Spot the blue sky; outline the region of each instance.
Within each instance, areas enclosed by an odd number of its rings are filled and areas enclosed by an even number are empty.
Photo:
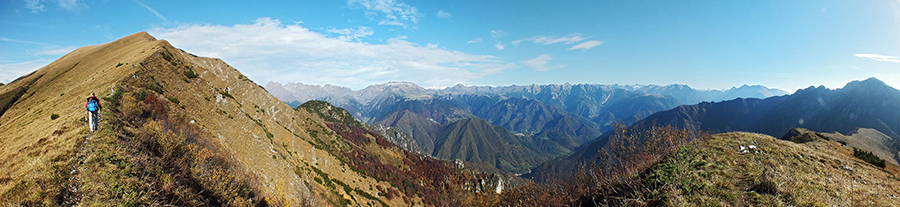
[[[470,85],[494,85],[566,83],[641,84],[685,84],[702,89],[721,89],[744,84],[760,84],[789,91],[814,85],[838,88],[850,81],[876,77],[896,88],[900,84],[900,0],[844,1],[469,1],[359,0],[337,1],[157,1],[3,0],[0,4],[0,82],[6,83],[43,66],[79,47],[104,43],[136,32],[147,31],[158,39],[166,39],[175,46],[197,55],[222,59],[263,86],[270,81],[347,86],[356,89],[393,80],[413,82],[425,87],[445,87],[460,83]]]

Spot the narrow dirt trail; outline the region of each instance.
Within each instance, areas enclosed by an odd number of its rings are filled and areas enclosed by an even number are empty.
[[[63,190],[60,194],[58,199],[61,206],[80,206],[83,193],[79,191],[82,187],[82,183],[79,176],[85,169],[84,166],[86,154],[93,152],[91,145],[93,134],[87,133],[85,137],[84,135],[76,147],[77,151],[74,153],[75,157],[75,160],[71,161],[69,165],[64,170],[68,177]]]

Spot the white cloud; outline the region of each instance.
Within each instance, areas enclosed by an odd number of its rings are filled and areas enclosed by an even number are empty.
[[[497,42],[499,43],[495,44],[495,47],[499,50],[503,50],[505,48],[505,44],[504,46],[501,42]]]
[[[471,40],[467,42],[467,44],[478,43],[479,43],[483,42],[482,38],[478,38]]]
[[[591,48],[602,45],[604,43],[603,41],[593,40],[588,40],[590,41],[586,41],[573,46],[573,47],[566,49],[569,50],[581,49],[586,50],[591,49]]]
[[[448,19],[452,18],[452,14],[451,14],[447,12],[445,12],[441,10],[439,10],[436,14],[436,16],[442,19]]]
[[[508,33],[502,30],[491,30],[490,33],[492,38],[496,38],[506,36],[507,34]]]
[[[78,2],[78,0],[58,0],[58,3],[59,7],[68,10],[75,10],[83,8],[87,8],[87,5],[82,2]]]
[[[554,66],[547,66],[548,62],[552,59],[552,55],[548,54],[543,54],[533,59],[525,60],[521,61],[521,63],[538,71],[546,71],[552,69],[565,67],[564,65]]]
[[[68,46],[70,47],[65,47],[52,49],[48,49],[41,51],[40,51],[35,54],[42,55],[63,55],[75,50],[77,48],[74,46]]]
[[[278,20],[260,17],[254,24],[226,26],[216,25],[185,25],[174,28],[155,28],[149,32],[161,39],[166,39],[175,46],[197,55],[220,58],[257,82],[263,84],[269,81],[290,82],[301,82],[309,84],[332,84],[346,86],[357,89],[373,84],[382,83],[393,80],[404,80],[414,82],[425,87],[449,86],[490,75],[516,66],[492,56],[470,54],[461,52],[419,45],[400,38],[390,38],[383,44],[375,44],[347,41],[311,31],[299,25],[284,25]]]
[[[152,8],[148,6],[137,0],[134,0],[134,2],[145,8],[151,12],[155,15],[163,20],[168,23],[170,23],[170,21],[166,18],[160,14]]]
[[[362,37],[370,36],[374,34],[374,32],[371,28],[367,27],[360,26],[355,29],[351,28],[338,29],[334,28],[327,30],[327,32],[332,33],[339,34],[338,39],[346,41],[360,41]]]
[[[366,10],[365,14],[374,21],[377,21],[379,25],[392,25],[401,26],[404,28],[415,28],[414,24],[418,23],[418,18],[422,16],[415,7],[400,3],[394,0],[348,0],[347,4],[352,7],[357,5],[359,5]]]
[[[51,60],[38,59],[36,60],[28,61],[24,62],[12,63],[4,63],[0,62],[0,68],[2,68],[2,72],[0,72],[0,82],[7,84],[16,79],[22,76],[37,70],[42,67],[47,65],[53,61]]]
[[[14,39],[9,39],[4,37],[0,37],[0,41],[4,41],[17,43],[21,43],[39,45],[53,45],[51,44],[39,42],[29,41]]]
[[[25,8],[31,10],[31,13],[37,13],[41,12],[46,11],[46,7],[43,5],[41,0],[25,0]]]
[[[537,36],[526,38],[516,40],[512,41],[512,44],[517,45],[523,42],[532,42],[545,45],[553,44],[557,43],[570,44],[580,42],[586,39],[579,34],[573,34],[564,37],[550,36]]]
[[[440,44],[431,43],[427,43],[426,46],[426,48],[433,49],[437,49],[439,45]]]
[[[899,57],[894,56],[890,56],[874,54],[854,54],[855,57],[858,57],[871,59],[877,61],[885,62],[889,62],[900,63],[900,59],[897,58]]]
[[[87,8],[87,5],[77,0],[55,0],[56,4],[51,3],[50,5],[56,5],[61,9],[70,10],[70,11],[79,9],[83,8]],[[45,6],[44,2],[48,2],[50,0],[24,0],[25,4],[24,7],[32,13],[38,13],[42,12],[47,11],[48,6]]]

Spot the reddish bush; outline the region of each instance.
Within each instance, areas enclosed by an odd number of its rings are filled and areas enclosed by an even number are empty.
[[[134,127],[136,132],[123,133],[119,140],[131,156],[130,160],[137,175],[150,184],[158,198],[166,203],[184,206],[194,206],[209,205],[215,206],[250,205],[246,202],[253,198],[250,179],[236,164],[219,153],[220,147],[206,138],[182,116],[170,116],[167,101],[158,99],[158,95],[153,93],[145,94],[144,101],[138,101],[130,87],[120,92],[121,99],[115,100],[120,107],[114,111],[112,123],[117,125]]]

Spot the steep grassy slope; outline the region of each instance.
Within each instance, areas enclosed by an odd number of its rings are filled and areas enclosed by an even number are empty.
[[[900,170],[897,165],[889,164],[885,167],[879,167],[858,158],[853,147],[822,137],[819,133],[803,129],[794,129],[785,137],[798,143],[754,133],[734,132],[711,135],[676,129],[672,127],[656,127],[649,133],[629,134],[624,130],[619,130],[609,141],[612,151],[602,151],[610,156],[600,157],[600,164],[581,168],[572,180],[562,183],[555,181],[510,190],[495,201],[494,205],[502,206],[761,206],[900,206]]]
[[[48,65],[32,73],[0,87],[0,105],[4,109],[0,121],[0,162],[0,203],[8,203],[12,202],[36,205],[50,205],[54,203],[61,203],[67,193],[65,185],[77,161],[76,156],[88,135],[84,120],[86,113],[83,107],[85,99],[91,91],[96,92],[98,96],[107,96],[117,83],[130,76],[134,71],[130,66],[150,56],[157,45],[150,36],[143,33],[117,41],[104,44],[79,48]],[[119,65],[119,63],[131,63],[128,65]],[[59,115],[54,120],[53,114]]]
[[[301,105],[297,110],[304,110],[326,118],[328,127],[346,139],[344,143],[321,143],[329,152],[342,154],[343,160],[352,170],[362,172],[364,176],[371,176],[378,180],[387,182],[399,188],[401,193],[409,197],[422,196],[425,203],[431,205],[469,205],[480,198],[481,193],[502,192],[503,186],[515,186],[525,181],[507,174],[495,173],[477,173],[470,169],[454,164],[406,151],[377,134],[373,132],[364,130],[363,126],[347,111],[322,101],[310,101]],[[386,190],[385,195],[390,198],[399,193]]]
[[[441,127],[439,124],[432,121],[407,110],[401,110],[385,117],[378,122],[379,124],[400,130],[412,136],[415,141],[423,150],[427,154],[432,154],[435,148],[436,135],[439,131]]]
[[[359,126],[355,120],[335,121],[333,116],[291,108],[221,60],[194,56],[141,32],[109,43],[81,48],[25,77],[0,87],[0,100],[5,111],[0,118],[0,186],[0,202],[24,205],[201,205],[246,205],[254,203],[296,206],[384,206],[435,205],[464,203],[476,189],[486,192],[498,183],[484,184],[473,180],[488,180],[482,175],[469,173],[448,162],[419,157],[387,143],[365,130],[360,131],[370,142],[358,143],[362,138],[335,132],[332,125]],[[83,98],[92,90],[103,99],[105,118],[100,131],[90,135],[84,125]],[[438,187],[460,190],[457,199],[440,199],[420,193]],[[405,170],[436,169],[429,174],[405,173]],[[378,177],[385,171],[404,178]],[[364,162],[353,161],[350,155],[364,155]],[[444,182],[443,177],[456,179]]]
[[[845,135],[838,132],[830,132],[832,133],[820,132],[814,134],[820,137],[836,141],[844,144],[848,146],[858,148],[868,152],[871,152],[878,157],[896,165],[899,164],[898,163],[894,155],[898,153],[896,148],[889,147],[891,144],[895,142],[893,138],[878,131],[878,130],[867,128],[860,128],[853,131],[849,135]],[[786,139],[790,137],[783,137],[781,139]]]
[[[651,189],[637,201],[643,200],[652,204],[681,205],[687,203],[706,206],[711,205],[814,206],[900,206],[900,181],[896,165],[885,170],[853,157],[853,149],[837,142],[818,139],[800,144],[774,138],[766,135],[740,132],[713,135],[709,140],[677,150],[655,165],[647,169],[640,177],[642,182]]]
[[[895,152],[900,151],[900,133],[900,103],[900,92],[873,77],[863,81],[852,81],[842,88],[833,90],[822,87],[811,87],[800,90],[791,95],[759,99],[737,99],[720,102],[705,102],[695,105],[683,105],[667,111],[658,112],[630,126],[635,129],[645,129],[657,126],[671,125],[677,127],[716,133],[736,131],[758,132],[772,136],[780,136],[795,127],[804,127],[815,131],[836,132],[847,134],[859,128],[872,128],[891,137],[885,145],[890,153],[883,153],[897,160],[900,156]],[[558,174],[567,172],[581,164],[587,163],[597,157],[595,152],[607,144],[604,136],[575,151],[572,156],[546,165],[557,165],[541,167]],[[545,170],[537,170],[538,174]]]
[[[492,125],[483,120],[476,118],[460,120],[448,126],[438,135],[439,139],[435,143],[436,151],[432,154],[436,157],[446,159],[460,159],[471,162],[482,163],[489,163],[506,172],[522,173],[543,161],[549,156],[543,151],[536,149],[534,145],[525,141],[513,134],[498,126]]]

